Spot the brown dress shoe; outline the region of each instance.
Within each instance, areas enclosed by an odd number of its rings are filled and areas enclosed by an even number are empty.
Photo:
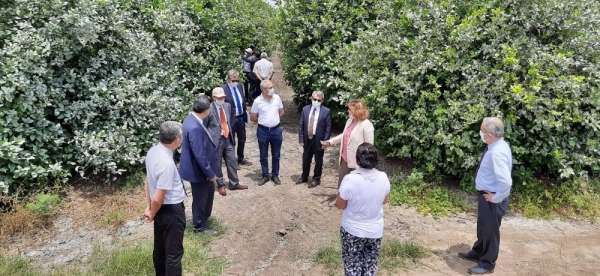
[[[243,190],[248,189],[248,186],[246,185],[239,184],[234,186],[229,186],[229,190]]]

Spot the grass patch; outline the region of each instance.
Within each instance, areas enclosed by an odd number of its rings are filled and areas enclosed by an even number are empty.
[[[14,257],[0,256],[0,275],[16,275],[20,276],[37,275],[32,266],[30,260],[20,257]]]
[[[434,216],[446,216],[455,213],[468,210],[469,206],[466,200],[454,192],[445,187],[438,186],[431,183],[426,182],[422,173],[418,172],[414,172],[403,178],[397,176],[392,178],[392,188],[390,194],[390,204],[395,205],[408,204],[406,205],[415,206],[418,211],[423,214],[430,214]]]
[[[24,202],[15,202],[12,210],[0,214],[0,240],[5,241],[7,237],[16,235],[33,234],[38,233],[39,228],[43,228],[50,224],[51,220],[57,213],[62,200],[58,194],[50,193],[41,193]]]
[[[420,259],[426,257],[428,254],[428,250],[422,246],[414,242],[409,241],[387,240],[383,240],[379,258],[379,270],[383,270],[392,272],[398,269],[407,269],[413,265],[418,264]],[[343,274],[342,260],[341,255],[341,247],[339,243],[335,243],[333,244],[318,250],[313,259],[314,262],[324,266],[327,271],[328,275]]]
[[[560,183],[555,182],[532,177],[527,175],[517,174],[514,188],[514,191],[511,196],[511,208],[527,217],[536,218],[543,218],[547,219],[556,217],[586,219],[596,223],[600,214],[600,179],[590,179],[585,177],[577,178]]]

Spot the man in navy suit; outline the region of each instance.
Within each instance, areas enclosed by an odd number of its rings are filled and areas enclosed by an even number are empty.
[[[320,185],[320,180],[322,173],[324,150],[321,146],[321,141],[329,140],[331,133],[331,117],[330,110],[322,104],[324,96],[321,91],[314,91],[311,98],[312,104],[305,106],[300,117],[299,126],[299,143],[303,145],[302,172],[301,178],[295,183],[300,184],[308,181],[310,166],[314,154],[315,160],[314,174],[312,180],[308,187],[312,188]]]
[[[243,85],[239,83],[239,72],[233,69],[228,71],[227,76],[227,83],[222,87],[225,92],[225,101],[231,105],[233,122],[232,124],[233,128],[232,135],[237,138],[237,161],[239,165],[250,165],[251,163],[244,158],[244,150],[246,138],[246,124],[248,120],[248,115],[246,111],[247,98],[246,98]]]
[[[208,116],[210,111],[210,101],[207,96],[201,95],[193,104],[192,112],[184,119],[183,126],[183,139],[181,147],[180,176],[185,180],[191,182],[193,200],[192,205],[192,221],[195,231],[202,232],[208,229],[208,219],[211,215],[217,178],[216,173],[216,145],[203,122]],[[218,188],[219,192],[222,196],[226,195],[225,187],[221,184]]]

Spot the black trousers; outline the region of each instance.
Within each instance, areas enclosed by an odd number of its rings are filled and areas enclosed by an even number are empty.
[[[322,173],[323,161],[324,151],[321,147],[321,141],[313,137],[313,139],[308,139],[304,144],[303,150],[302,165],[302,179],[308,179],[311,164],[313,155],[315,159],[315,163],[313,179],[316,180],[320,180]]]
[[[195,228],[207,226],[208,220],[211,215],[212,211],[215,189],[215,184],[208,181],[204,181],[206,182],[191,183],[193,203],[192,201],[192,222]]]
[[[233,127],[233,131],[237,141],[236,142],[236,148],[237,160],[239,161],[244,160],[244,151],[246,139],[246,128],[245,123],[243,120],[243,116],[238,116],[236,121]]]
[[[154,219],[154,240],[153,261],[156,275],[182,275],[182,268],[181,261],[184,253],[183,244],[184,231],[186,226],[185,209],[183,203],[177,204],[162,205]]]
[[[479,259],[479,266],[489,270],[494,269],[499,252],[500,238],[500,229],[502,218],[505,214],[508,208],[508,198],[499,203],[495,203],[487,202],[482,194],[480,192],[478,203],[477,234],[477,241],[473,244],[472,252],[475,257]]]

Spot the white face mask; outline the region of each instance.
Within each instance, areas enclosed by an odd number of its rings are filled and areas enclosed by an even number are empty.
[[[480,132],[479,132],[482,142],[486,143],[485,137],[485,133],[484,132],[480,130]]]
[[[218,99],[220,100],[215,100],[215,102],[217,105],[222,106],[225,102],[225,100],[223,99]]]
[[[272,88],[270,89],[269,89],[267,94],[270,96],[273,96],[275,94],[275,90]]]
[[[321,106],[321,102],[313,100],[312,102],[312,106],[316,108]]]

